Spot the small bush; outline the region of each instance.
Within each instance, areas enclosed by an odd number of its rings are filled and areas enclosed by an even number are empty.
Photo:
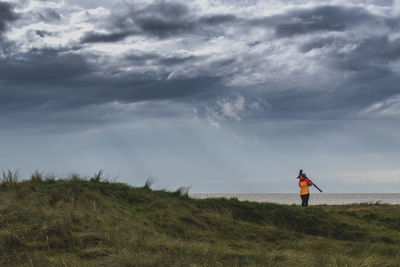
[[[31,180],[35,182],[41,182],[42,180],[42,175],[43,177],[42,173],[40,173],[37,169],[31,176]]]
[[[46,182],[50,183],[54,183],[56,180],[56,175],[53,173],[49,173],[47,174],[46,174],[45,178]]]
[[[71,173],[68,178],[69,180],[74,182],[77,181],[81,181],[83,180],[78,173]]]
[[[187,197],[189,196],[189,193],[190,187],[182,187],[184,186],[180,187],[175,191],[175,195],[176,194],[180,196]]]

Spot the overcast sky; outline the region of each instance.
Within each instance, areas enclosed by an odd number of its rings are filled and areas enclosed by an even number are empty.
[[[81,0],[0,1],[0,169],[19,169],[26,178],[36,169],[64,176],[70,172],[90,175],[102,168],[109,177],[135,185],[142,185],[148,176],[156,180],[155,188],[175,189],[181,186],[191,186],[191,192],[298,192],[296,177],[300,167],[326,192],[400,192],[400,1],[372,0],[357,1],[215,0],[179,1]]]

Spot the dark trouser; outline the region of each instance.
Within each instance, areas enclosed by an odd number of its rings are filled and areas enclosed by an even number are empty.
[[[301,195],[302,202],[302,206],[308,206],[309,194],[304,194],[306,195]]]

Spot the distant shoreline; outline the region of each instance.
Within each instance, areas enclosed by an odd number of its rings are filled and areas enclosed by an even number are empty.
[[[372,204],[378,203],[385,204],[400,205],[400,193],[322,193],[311,193],[310,202],[311,205],[343,205],[367,203]],[[189,196],[200,199],[209,198],[216,198],[220,197],[227,198],[237,198],[238,200],[245,201],[266,202],[280,204],[299,204],[300,201],[298,193],[189,193]]]

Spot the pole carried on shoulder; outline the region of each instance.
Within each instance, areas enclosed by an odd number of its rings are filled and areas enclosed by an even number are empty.
[[[323,192],[318,186],[313,183],[313,186],[318,189],[321,193]]]
[[[315,183],[310,180],[312,179],[309,179],[306,175],[305,177],[311,181],[314,187],[320,191],[322,193],[323,192],[318,186],[314,184]],[[303,171],[304,170],[300,169],[299,174],[297,178],[298,179],[303,175]]]

